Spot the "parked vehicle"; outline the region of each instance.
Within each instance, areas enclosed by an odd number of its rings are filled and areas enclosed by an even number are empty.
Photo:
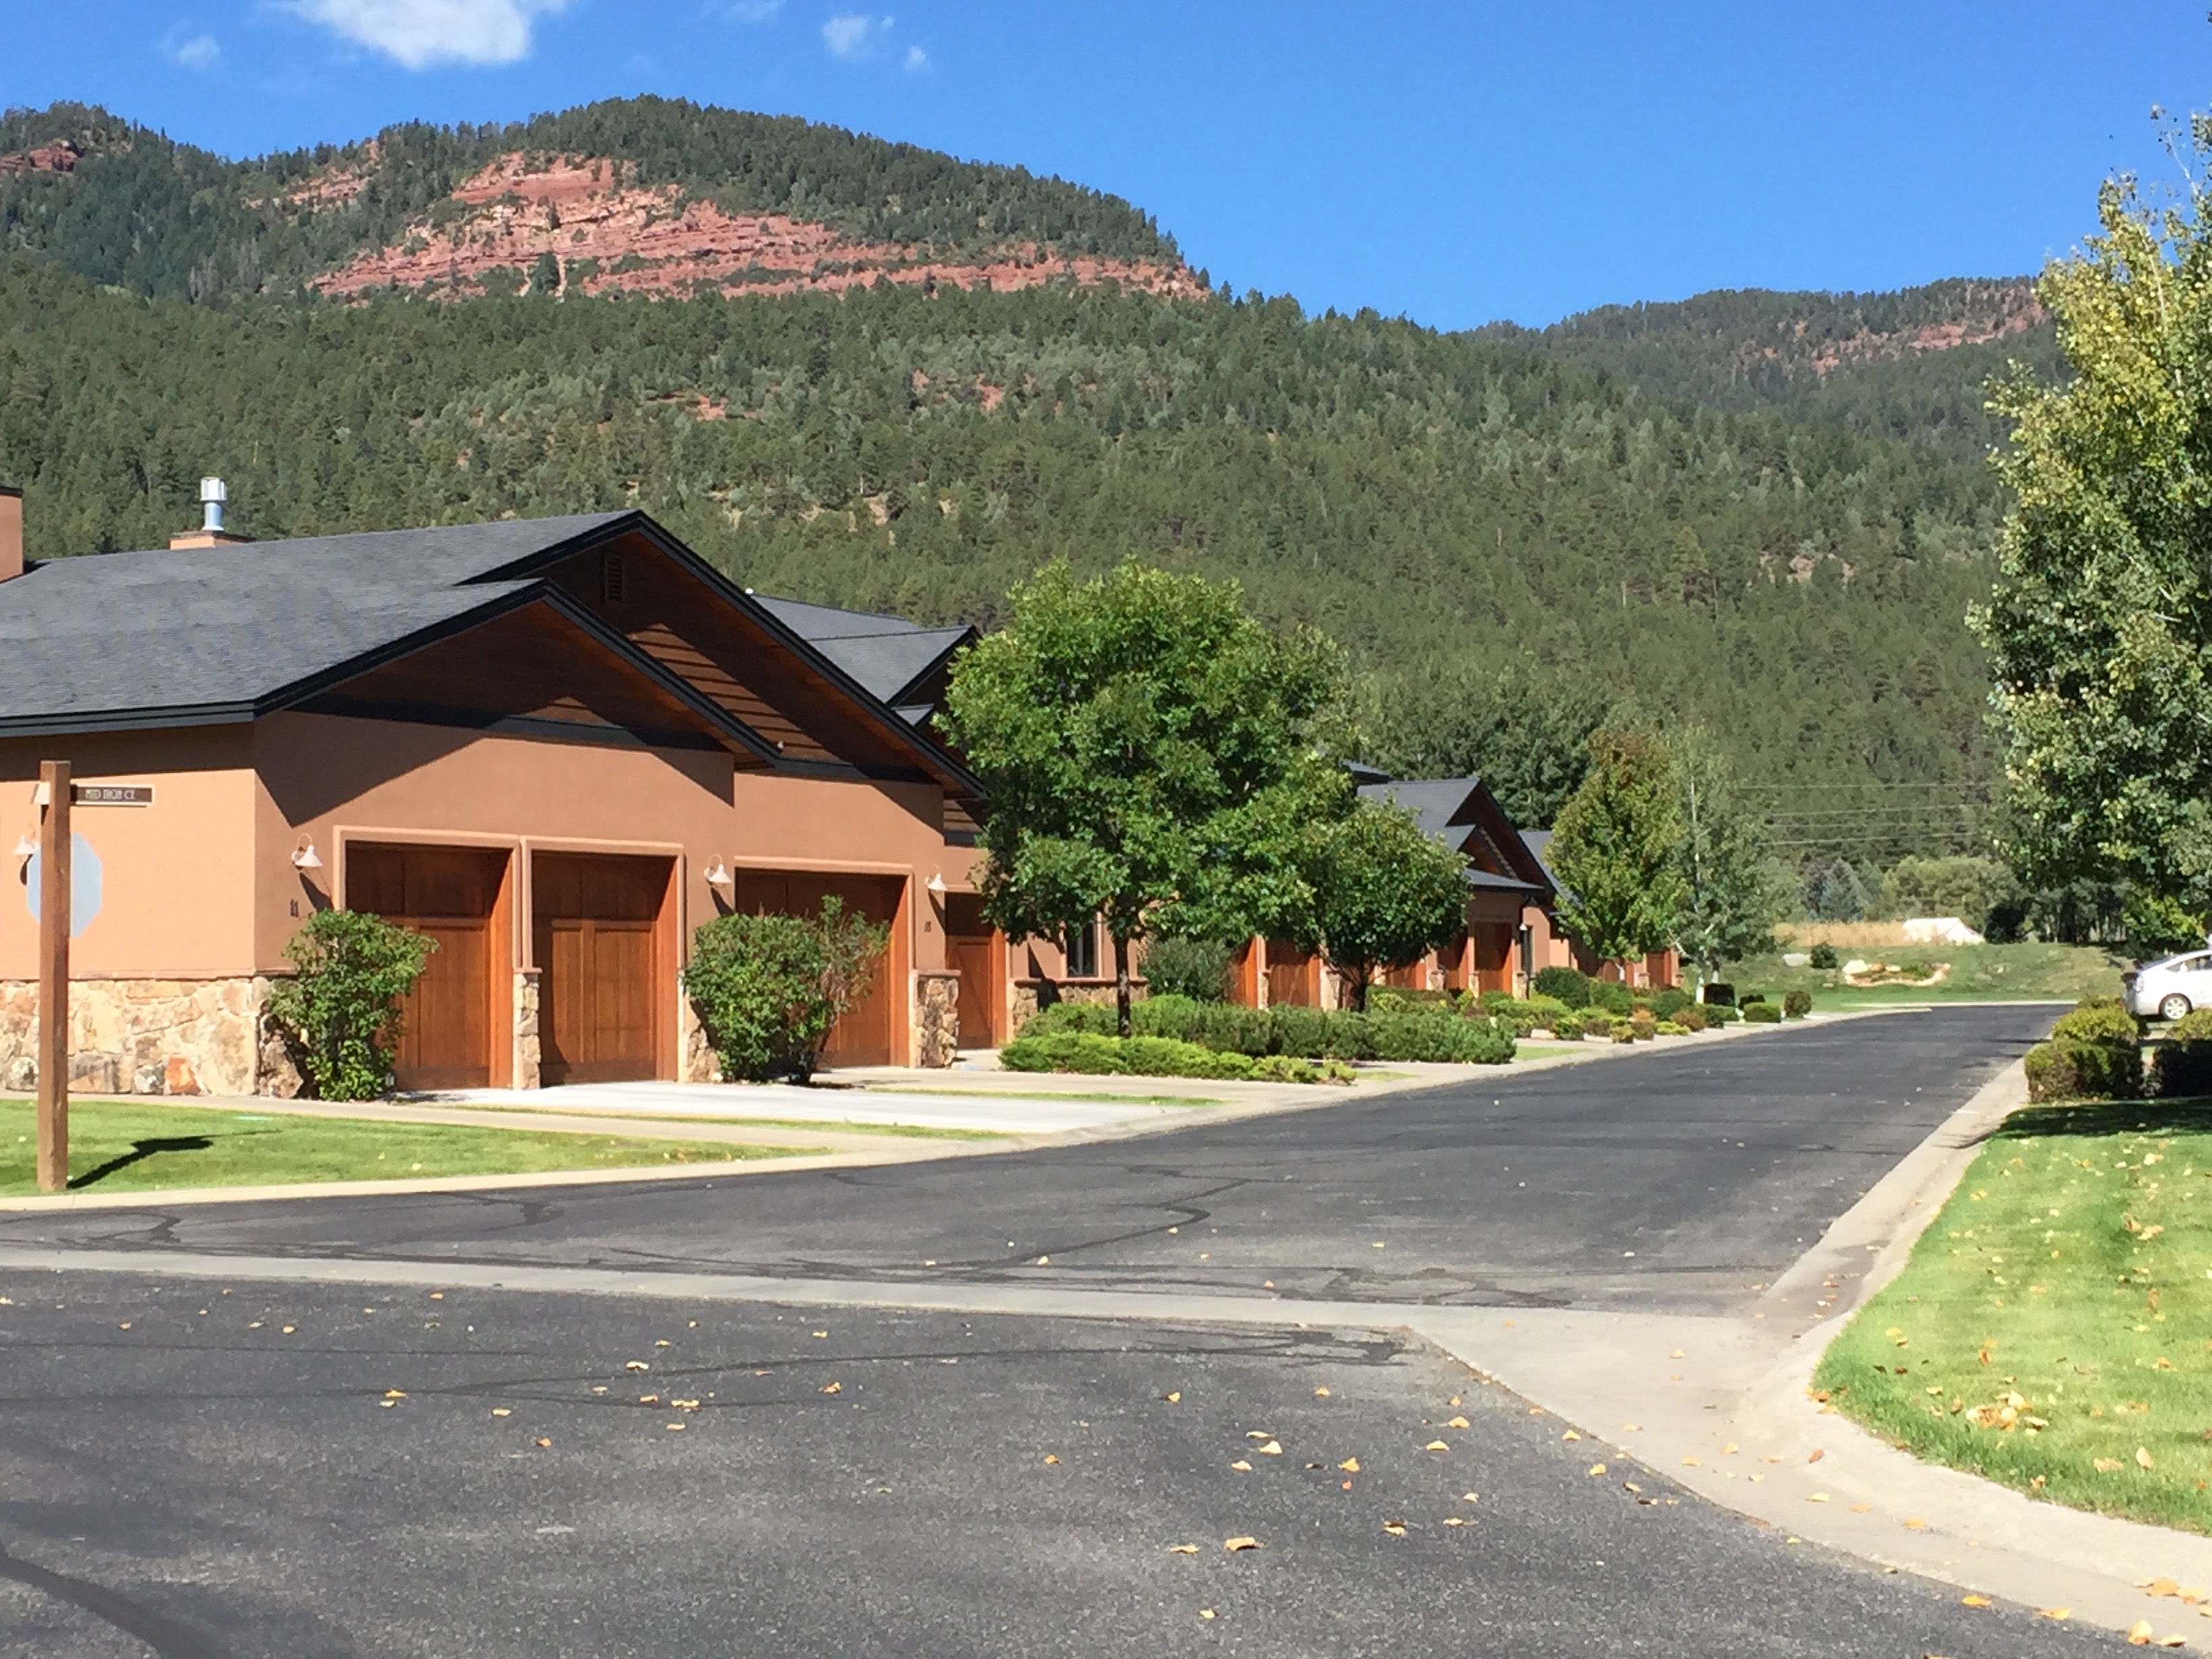
[[[2123,998],[2130,1012],[2138,1017],[2175,1020],[2196,1008],[2212,1006],[2212,950],[2200,949],[2148,963],[2123,975]]]

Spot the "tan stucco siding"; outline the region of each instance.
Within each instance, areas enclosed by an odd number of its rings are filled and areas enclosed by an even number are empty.
[[[0,857],[25,834],[36,839],[39,813],[32,803],[41,761],[68,760],[76,781],[151,784],[155,802],[147,807],[78,807],[73,813],[75,832],[92,846],[101,866],[102,905],[71,945],[71,971],[76,977],[213,981],[255,972],[253,788],[249,727],[238,726],[0,740]],[[23,860],[9,857],[0,907],[0,979],[33,978],[37,970],[37,928],[26,903]]]

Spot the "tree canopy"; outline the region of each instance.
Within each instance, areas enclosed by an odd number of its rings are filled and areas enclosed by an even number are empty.
[[[1547,855],[1562,885],[1558,912],[1574,937],[1602,961],[1626,961],[1675,944],[1686,893],[1680,860],[1683,821],[1672,756],[1657,735],[1647,728],[1620,725],[1601,730],[1589,738],[1590,769],[1559,816]]]
[[[992,804],[980,841],[987,857],[978,880],[985,916],[1012,936],[1058,937],[1098,917],[1113,942],[1120,1030],[1129,1033],[1131,944],[1155,930],[1224,939],[1301,925],[1311,901],[1300,862],[1309,824],[1341,811],[1350,779],[1321,749],[1326,720],[1342,696],[1342,667],[1336,647],[1311,631],[1273,632],[1247,613],[1237,585],[1158,571],[1129,559],[1109,574],[1085,580],[1058,562],[1013,588],[1009,620],[956,661],[940,724],[981,781]]]
[[[2171,201],[2154,204],[2125,180],[2108,183],[2099,195],[2100,233],[2045,270],[2038,292],[2054,318],[2070,379],[2048,385],[2023,372],[2001,386],[1993,406],[2014,423],[1997,469],[2017,501],[2003,524],[1994,593],[1976,620],[1990,649],[1994,716],[2011,785],[2007,851],[2029,885],[2057,888],[2078,880],[2121,880],[2137,894],[2136,911],[2179,908],[2196,932],[2212,911],[2212,239],[2205,187],[2192,181]],[[2212,129],[2201,117],[2193,125],[2193,181],[2212,161]]]
[[[1355,1010],[1365,1010],[1369,987],[1379,969],[1408,964],[1460,936],[1464,927],[1468,892],[1464,857],[1421,830],[1413,811],[1392,803],[1358,799],[1344,816],[1316,827],[1310,856],[1313,929],[1326,960],[1343,978]]]

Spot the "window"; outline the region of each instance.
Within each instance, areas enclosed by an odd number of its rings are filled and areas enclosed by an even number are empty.
[[[1066,942],[1066,975],[1070,978],[1087,978],[1098,976],[1098,953],[1097,925],[1095,921],[1069,931]]]

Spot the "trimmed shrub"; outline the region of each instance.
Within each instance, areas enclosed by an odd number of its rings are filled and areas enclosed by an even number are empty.
[[[2065,1042],[2109,1042],[2134,1048],[2139,1044],[2139,1030],[2136,1021],[2116,1000],[2087,999],[2057,1020],[2051,1032],[2051,1041]]]
[[[1042,1036],[1073,1033],[1088,1033],[1104,1036],[1115,1036],[1115,1010],[1109,1005],[1063,1001],[1040,1008],[1024,1023],[1017,1037]]]
[[[1735,1004],[1740,1011],[1747,1012],[1751,1006],[1765,1003],[1766,1000],[1763,993],[1757,991],[1747,991],[1735,998]]]
[[[1657,1035],[1658,1020],[1648,1009],[1638,1009],[1632,1014],[1629,1022],[1634,1040],[1650,1040]]]
[[[1785,994],[1783,1007],[1785,1017],[1790,1018],[1802,1018],[1812,1011],[1813,999],[1810,991],[1802,988],[1795,988]]]
[[[889,943],[889,928],[845,911],[841,899],[830,895],[814,917],[735,913],[717,917],[696,929],[692,959],[680,977],[726,1078],[811,1077],[835,1021],[864,996]]]
[[[1659,1036],[1677,1036],[1689,1034],[1689,1028],[1674,1021],[1662,1019],[1656,1025],[1656,1035]]]
[[[1149,997],[1132,1008],[1133,1036],[1162,1037],[1255,1057],[1279,1051],[1268,1012],[1223,1002],[1202,1002],[1178,995]],[[1106,1009],[1108,1030],[1112,1029],[1111,1009]]]
[[[1589,1006],[1591,981],[1572,967],[1550,966],[1539,970],[1534,976],[1532,988],[1537,994],[1554,999],[1573,1010]]]
[[[1552,1018],[1548,1028],[1553,1036],[1562,1041],[1580,1041],[1584,1035],[1584,1017],[1575,1011],[1568,1011]]]
[[[1386,1060],[1486,1064],[1502,1064],[1511,1060],[1516,1048],[1513,1035],[1491,1021],[1448,1015],[1395,1013],[1372,1017],[1376,1057]]]
[[[1688,992],[1678,987],[1668,987],[1657,991],[1649,1000],[1654,1016],[1662,1020],[1676,1019],[1681,1010],[1694,1006],[1695,1000]]]
[[[1833,945],[1823,942],[1812,946],[1809,952],[1809,965],[1816,970],[1834,970],[1840,966],[1840,959]]]
[[[1741,1011],[1744,1020],[1749,1024],[1779,1024],[1783,1018],[1782,1010],[1778,1006],[1762,1000],[1752,1004]]]
[[[2051,1040],[2030,1049],[2025,1063],[2031,1102],[2132,1099],[2142,1094],[2142,1079],[2139,1052],[2134,1047],[2106,1042]]]
[[[1225,945],[1212,940],[1170,935],[1149,941],[1141,966],[1151,997],[1177,996],[1212,1005],[1227,1001],[1236,952]]]
[[[1722,1026],[1741,1020],[1744,1016],[1732,1003],[1709,1003],[1701,1006],[1702,1015],[1709,1026]]]
[[[1322,1074],[1310,1061],[1279,1054],[1270,1054],[1252,1062],[1249,1074],[1253,1080],[1275,1082],[1307,1084],[1319,1081]]]
[[[436,942],[368,912],[331,909],[316,912],[283,947],[297,971],[270,984],[267,1005],[270,1016],[289,1040],[316,1097],[333,1100],[368,1100],[383,1096],[392,1085],[392,1055],[401,1030],[397,1003],[414,988]]]
[[[1720,981],[1710,981],[1703,987],[1701,1000],[1705,1006],[1735,1007],[1737,1000],[1735,987],[1730,983]]]
[[[1078,1030],[1033,1036],[1025,1033],[1000,1050],[1001,1063],[1011,1070],[1027,1072],[1063,1072],[1097,1074],[1178,1076],[1224,1080],[1243,1080],[1253,1075],[1253,1062],[1243,1056],[1158,1037],[1121,1038]]]
[[[1491,1009],[1492,1018],[1512,1031],[1516,1037],[1524,1039],[1538,1029],[1557,1029],[1557,1022],[1573,1012],[1554,999],[1540,996],[1523,1001],[1508,998]]]
[[[2152,1048],[2150,1060],[2154,1092],[2162,1097],[2212,1095],[2212,1008],[2194,1010],[2166,1028],[2163,1040]]]
[[[1457,994],[1448,990],[1376,985],[1370,988],[1368,996],[1368,1012],[1380,1012],[1392,1008],[1403,1009],[1451,1008],[1455,1006]]]
[[[1618,1017],[1626,1018],[1633,1012],[1634,1000],[1628,988],[1611,981],[1592,981],[1589,987],[1589,1006],[1600,1008]]]
[[[1674,1022],[1686,1032],[1699,1032],[1708,1028],[1709,1022],[1707,1011],[1697,1005],[1692,1004],[1677,1011],[1674,1017]]]
[[[1480,1011],[1494,1015],[1504,1009],[1518,1006],[1519,1000],[1509,991],[1502,989],[1492,989],[1481,992],[1476,1000]]]

